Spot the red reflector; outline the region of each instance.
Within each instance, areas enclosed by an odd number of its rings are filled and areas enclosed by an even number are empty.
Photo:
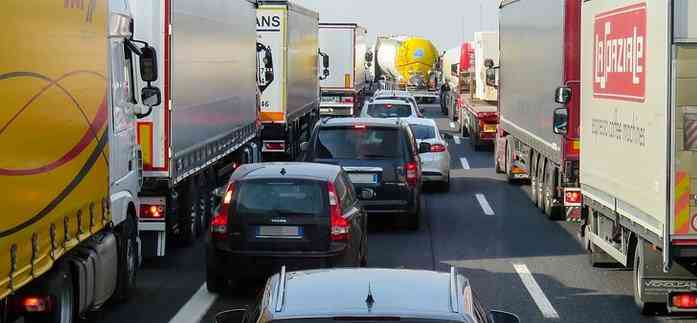
[[[675,294],[671,297],[672,305],[678,308],[697,308],[697,294],[691,293],[678,293],[680,294]]]
[[[285,143],[281,142],[265,142],[264,145],[267,150],[285,150]]]
[[[354,102],[354,98],[352,97],[345,97],[343,98],[342,99],[342,103],[352,103]]]
[[[140,207],[140,218],[147,219],[160,219],[164,218],[165,214],[164,206],[162,205],[141,204]]]
[[[580,191],[566,191],[565,194],[565,202],[567,203],[571,203],[575,204],[583,202],[582,201],[582,196]]]
[[[37,296],[26,296],[18,301],[18,311],[21,312],[34,313],[47,312],[51,310],[51,300],[49,296],[45,296],[41,297]]]
[[[442,152],[446,151],[446,147],[444,145],[440,144],[435,144],[431,145],[431,152]]]

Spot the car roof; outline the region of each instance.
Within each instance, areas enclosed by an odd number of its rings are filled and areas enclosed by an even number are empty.
[[[414,124],[417,125],[425,125],[432,126],[438,129],[438,127],[435,121],[435,120],[428,118],[408,118],[407,120],[410,125]]]
[[[269,162],[265,163],[260,163],[246,164],[239,167],[231,176],[231,180],[237,180],[278,178],[297,179],[307,179],[329,181],[333,181],[342,170],[341,166],[326,164],[298,162]]]
[[[383,96],[407,97],[413,97],[413,96],[410,92],[406,91],[398,90],[379,90],[381,91],[377,91],[374,95],[374,98],[377,98]]]
[[[469,322],[468,315],[463,314],[463,294],[466,288],[470,288],[468,280],[462,275],[423,270],[363,268],[346,268],[344,269],[327,269],[309,270],[286,273],[284,282],[280,273],[270,277],[271,298],[269,304],[272,320],[288,318],[330,317],[334,316],[405,317],[451,320]],[[368,297],[369,293],[373,299],[373,303],[369,305]],[[281,287],[284,293],[277,293]],[[450,286],[454,281],[455,289]],[[452,308],[459,309],[457,314]]]
[[[358,124],[369,126],[392,127],[397,128],[405,125],[404,122],[399,119],[391,118],[393,119],[383,118],[333,118],[329,119],[322,120],[322,126],[333,127],[352,126]]]
[[[411,104],[410,102],[406,102],[402,100],[394,99],[384,99],[378,98],[374,100],[370,102],[369,101],[369,105],[376,104],[384,104],[403,105],[407,105],[411,106]]]

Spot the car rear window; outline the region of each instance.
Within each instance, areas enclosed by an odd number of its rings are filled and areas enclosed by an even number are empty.
[[[372,117],[385,118],[400,118],[407,117],[411,116],[412,110],[411,105],[405,104],[391,104],[375,103],[368,106],[367,114]]]
[[[316,152],[316,158],[323,159],[393,159],[400,157],[401,145],[399,138],[400,131],[395,128],[365,127],[361,128],[352,127],[350,128],[329,128],[321,129],[319,133]]]
[[[434,127],[425,125],[419,125],[413,124],[415,125],[410,125],[410,129],[411,128],[413,133],[416,140],[421,140],[432,139],[436,136]]]
[[[247,215],[325,215],[325,199],[324,195],[327,189],[326,184],[323,186],[321,182],[295,179],[265,179],[261,180],[248,180],[237,183],[237,213]]]

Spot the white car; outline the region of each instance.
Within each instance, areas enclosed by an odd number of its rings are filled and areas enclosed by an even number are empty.
[[[404,119],[415,118],[419,118],[419,114],[417,108],[412,104],[403,100],[386,100],[380,99],[378,100],[373,100],[364,105],[361,111],[360,117],[365,118],[399,118]]]
[[[429,143],[432,151],[420,154],[422,170],[422,177],[424,182],[435,182],[439,183],[444,191],[449,190],[450,178],[450,156],[447,143],[442,137],[435,121],[431,119],[418,118],[420,119],[409,119],[408,122],[416,140],[417,145],[423,142]]]
[[[419,106],[418,102],[417,102],[415,97],[408,91],[394,90],[380,90],[375,93],[371,99],[372,100],[401,100],[409,102],[416,107],[419,117],[423,117],[423,108]]]

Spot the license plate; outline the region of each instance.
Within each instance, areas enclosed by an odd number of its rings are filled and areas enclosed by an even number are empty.
[[[484,132],[496,132],[497,130],[497,126],[495,125],[485,125],[484,128]]]
[[[280,237],[283,238],[301,238],[303,235],[303,228],[296,226],[258,226],[257,229],[256,236],[260,238]]]
[[[354,184],[376,184],[378,181],[378,175],[376,174],[371,174],[353,173],[349,173],[349,177]]]

